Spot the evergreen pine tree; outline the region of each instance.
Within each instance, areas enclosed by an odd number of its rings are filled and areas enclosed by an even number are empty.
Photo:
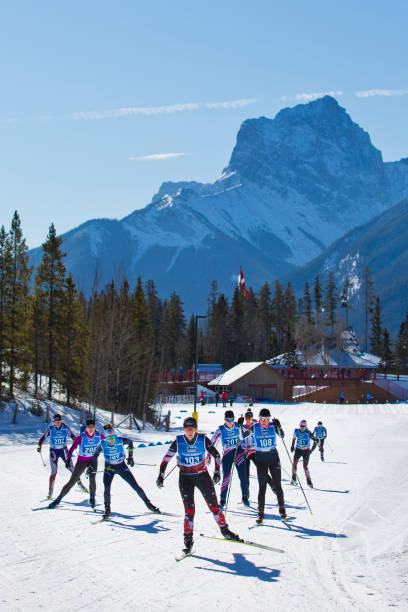
[[[345,309],[345,320],[346,328],[350,327],[349,326],[349,320],[348,313],[351,308],[350,301],[350,292],[352,285],[348,276],[346,276],[341,294],[339,299],[341,307]]]
[[[86,323],[85,314],[75,283],[70,273],[65,280],[65,293],[61,311],[59,330],[59,336],[60,340],[59,353],[58,381],[65,388],[67,403],[70,404],[73,397],[83,397],[86,391],[88,356],[88,332]]]
[[[313,324],[314,320],[312,302],[309,285],[308,282],[305,282],[302,303],[302,307],[303,313],[309,323]]]
[[[338,297],[336,285],[335,280],[334,272],[330,272],[327,281],[325,295],[324,306],[326,313],[326,322],[331,328],[331,332],[332,338],[334,335],[334,327],[337,321],[337,307]]]
[[[314,288],[313,292],[314,296],[315,312],[316,323],[320,323],[322,304],[322,298],[323,294],[320,282],[319,275],[316,275],[314,283]]]
[[[375,303],[370,320],[371,322],[371,327],[370,348],[371,352],[376,355],[381,355],[381,351],[383,346],[383,335],[382,331],[381,310],[381,304],[379,296],[376,296]]]
[[[272,303],[271,292],[269,284],[266,281],[259,291],[257,311],[257,327],[256,360],[265,360],[274,356],[273,347],[274,342],[273,337],[274,336],[272,328]]]
[[[278,350],[281,351],[283,344],[285,329],[285,299],[283,290],[283,286],[278,282],[280,281],[275,281],[275,291],[274,296],[272,302],[272,318],[277,340]]]
[[[227,364],[226,367],[230,367],[234,364],[246,360],[246,352],[244,348],[245,341],[243,337],[244,311],[244,303],[245,297],[241,287],[236,287],[233,296],[229,311],[228,326],[229,330],[228,353],[226,360]]]
[[[374,284],[372,278],[371,272],[367,266],[363,273],[363,292],[364,314],[365,325],[364,330],[364,342],[365,350],[367,353],[368,347],[368,325],[370,317],[372,313],[375,299],[374,292]]]
[[[394,350],[395,362],[396,367],[398,372],[406,372],[408,368],[408,311],[404,320],[401,324],[399,330]]]
[[[382,335],[382,345],[380,350],[379,355],[381,355],[380,369],[385,372],[392,372],[394,369],[394,358],[392,349],[391,344],[390,335],[387,329],[388,328],[384,328]]]
[[[20,219],[16,210],[11,223],[10,232],[8,238],[10,245],[10,256],[9,277],[8,281],[9,289],[8,301],[6,301],[7,361],[9,368],[9,394],[14,397],[14,386],[18,379],[16,372],[17,368],[21,372],[25,370],[27,366],[26,359],[28,334],[26,313],[29,291],[29,284],[32,268],[28,266],[28,251],[22,231]]]
[[[2,394],[2,387],[5,380],[4,368],[7,345],[7,327],[6,323],[7,319],[6,315],[7,309],[7,305],[9,301],[9,285],[11,253],[10,242],[4,226],[0,227],[0,397]]]
[[[46,373],[48,377],[48,398],[52,400],[53,383],[57,373],[58,355],[58,349],[60,341],[59,332],[61,321],[63,302],[64,298],[65,274],[65,267],[63,261],[64,254],[61,249],[62,242],[62,238],[57,236],[54,224],[51,224],[48,235],[42,246],[43,254],[40,265],[37,270],[35,281],[35,291],[40,304],[40,308],[45,313],[46,325],[45,336],[47,347],[47,352]]]

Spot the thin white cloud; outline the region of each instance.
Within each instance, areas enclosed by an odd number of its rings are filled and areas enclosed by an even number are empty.
[[[375,96],[384,96],[388,97],[393,96],[401,96],[408,95],[408,88],[402,88],[400,89],[375,89],[359,91],[355,92],[356,97],[365,98]]]
[[[17,123],[19,120],[16,118],[10,118],[8,119],[3,119],[2,118],[1,123],[6,124],[10,124]]]
[[[186,155],[186,153],[157,153],[159,154],[154,154],[141,156],[129,157],[128,159],[131,161],[137,161],[146,160],[150,161],[161,160],[180,157]]]
[[[282,101],[290,101],[292,100],[308,102],[321,98],[325,96],[342,96],[344,91],[338,91],[317,92],[311,93],[300,93],[293,96],[283,96],[279,99]]]
[[[127,107],[108,110],[104,110],[77,112],[71,113],[70,116],[73,119],[92,119],[96,120],[101,119],[114,118],[137,115],[155,115],[170,114],[188,111],[195,111],[201,109],[233,109],[245,106],[257,102],[257,99],[239,99],[237,100],[220,102],[200,103],[185,103],[162,106],[146,107]]]

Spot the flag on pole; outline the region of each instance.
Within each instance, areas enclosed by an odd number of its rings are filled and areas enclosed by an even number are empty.
[[[249,292],[246,288],[244,275],[242,269],[243,268],[240,268],[240,272],[238,278],[238,287],[242,289],[244,292],[244,293],[246,297],[249,293]]]

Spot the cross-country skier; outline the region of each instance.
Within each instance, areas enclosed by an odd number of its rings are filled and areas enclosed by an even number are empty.
[[[249,506],[248,495],[248,482],[246,472],[245,452],[240,434],[240,427],[235,421],[233,410],[227,410],[225,413],[224,425],[220,425],[215,432],[211,440],[211,444],[215,446],[220,438],[223,450],[222,461],[223,480],[222,478],[220,500],[220,508],[222,511],[226,503],[226,499],[231,476],[232,467],[234,463],[236,467],[240,481],[242,497],[242,501],[245,505]],[[249,431],[247,437],[251,437]]]
[[[49,508],[53,509],[60,503],[62,499],[71,489],[84,471],[86,470],[89,476],[90,486],[90,497],[89,504],[93,509],[95,506],[96,481],[97,461],[92,459],[102,439],[106,436],[96,430],[94,419],[90,418],[86,420],[86,428],[84,432],[77,437],[69,450],[66,462],[66,466],[70,465],[71,458],[74,450],[79,447],[78,455],[76,463],[70,479],[63,487],[61,491],[55,500],[49,504]]]
[[[276,448],[277,435],[283,439],[284,435],[279,419],[274,418],[271,423],[271,415],[268,408],[261,408],[259,415],[259,422],[254,424],[252,427],[255,451],[255,462],[257,469],[257,473],[259,486],[258,499],[258,517],[256,522],[259,524],[263,522],[266,490],[268,482],[269,474],[272,480],[273,489],[277,497],[279,508],[279,514],[283,519],[287,517],[284,501],[284,496],[281,484],[281,468],[279,455]]]
[[[256,454],[256,451],[254,443],[254,438],[252,429],[253,425],[258,421],[253,418],[253,414],[250,409],[245,413],[245,423],[243,423],[244,417],[241,417],[243,426],[242,428],[243,434],[251,428],[251,432],[248,437],[244,438],[244,445],[246,456],[246,471],[248,486],[248,497],[249,499],[250,479],[250,463],[253,462],[256,469],[256,462],[255,458]],[[267,482],[270,487],[274,491],[272,478],[268,473],[267,478]],[[240,419],[238,419],[238,424],[241,425]]]
[[[321,459],[321,461],[324,461],[324,442],[327,437],[327,429],[323,425],[322,421],[318,421],[317,425],[314,429],[314,435],[315,441],[314,439],[313,445],[311,449],[311,454],[315,449],[318,444]]]
[[[213,482],[218,483],[220,479],[220,455],[207,436],[197,432],[197,423],[194,417],[188,417],[183,422],[184,434],[178,435],[163,458],[156,483],[159,488],[164,487],[164,475],[169,461],[177,452],[177,463],[180,470],[179,477],[179,487],[185,509],[184,528],[184,541],[185,547],[182,551],[186,554],[191,552],[193,544],[193,535],[195,510],[194,495],[196,486],[202,494],[219,527],[224,538],[240,541],[239,536],[229,530],[224,516],[219,507]],[[210,453],[215,459],[215,468],[214,475],[212,480],[206,466],[206,452]]]
[[[39,440],[37,450],[40,454],[42,445],[48,436],[50,437],[49,446],[50,444],[50,458],[51,474],[49,480],[49,489],[47,498],[52,499],[53,490],[58,468],[58,462],[61,458],[65,465],[68,453],[67,444],[67,437],[70,436],[72,440],[75,440],[75,436],[70,427],[63,422],[60,414],[55,414],[53,418],[53,424],[48,426]],[[84,492],[88,492],[86,488],[79,478],[78,484]],[[74,468],[72,460],[71,461],[68,469],[72,472]]]
[[[294,430],[291,447],[291,452],[294,452],[292,467],[292,477],[291,484],[296,484],[297,474],[297,464],[301,456],[303,459],[303,466],[307,482],[310,487],[313,487],[308,466],[311,451],[310,448],[310,440],[315,440],[315,437],[307,427],[307,421],[302,419],[300,422],[299,427]]]
[[[109,518],[111,513],[111,499],[110,490],[113,479],[116,473],[123,478],[137,493],[144,502],[148,509],[154,512],[160,513],[159,509],[151,503],[143,489],[137,482],[125,461],[125,454],[124,445],[128,445],[128,453],[127,464],[134,467],[133,450],[133,441],[127,438],[118,436],[117,435],[112,424],[106,424],[104,428],[106,438],[101,440],[101,444],[94,455],[92,462],[96,461],[101,451],[103,451],[105,462],[103,481],[104,485],[104,494],[105,512],[103,516],[105,520]]]

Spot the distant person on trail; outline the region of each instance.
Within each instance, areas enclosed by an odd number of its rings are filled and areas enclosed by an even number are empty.
[[[161,463],[156,483],[159,488],[163,488],[165,472],[169,461],[177,452],[177,463],[180,470],[179,477],[179,488],[185,510],[184,527],[184,554],[190,554],[193,546],[193,536],[195,509],[194,494],[196,486],[202,494],[219,527],[224,538],[234,540],[240,540],[239,536],[230,531],[218,503],[214,485],[220,481],[220,455],[207,436],[197,432],[197,422],[192,416],[183,420],[184,434],[177,436],[170,446]],[[206,466],[206,452],[210,453],[215,458],[215,470],[212,480]]]
[[[150,511],[160,514],[160,510],[151,503],[143,489],[137,482],[128,466],[125,464],[125,454],[124,445],[128,445],[128,453],[127,464],[134,467],[133,450],[133,440],[123,437],[117,436],[112,424],[106,424],[104,428],[106,438],[101,440],[101,444],[98,448],[93,456],[92,461],[95,462],[102,450],[105,458],[105,464],[103,480],[104,484],[104,494],[105,512],[103,516],[104,520],[109,519],[111,512],[111,498],[110,491],[112,482],[115,474],[120,475],[136,492]]]
[[[222,397],[223,407],[226,407],[226,403],[228,399],[228,393],[225,391],[223,391],[222,394],[221,399]]]
[[[327,436],[327,429],[323,426],[322,421],[319,421],[317,425],[314,429],[314,437],[315,439],[312,446],[311,453],[313,452],[317,445],[319,445],[319,449],[321,461],[324,461],[324,442]]]
[[[340,404],[344,404],[345,399],[345,395],[343,391],[341,391],[339,395],[339,402]]]
[[[229,395],[229,399],[230,407],[234,406],[233,405],[234,399],[235,399],[233,393],[230,393]]]
[[[307,423],[306,420],[301,420],[298,428],[294,430],[291,447],[291,452],[294,452],[292,467],[292,477],[291,484],[296,485],[297,475],[297,465],[301,456],[303,459],[303,466],[307,482],[307,483],[312,489],[313,486],[308,467],[309,460],[311,451],[310,446],[310,440],[315,440],[314,436],[307,427]]]
[[[218,392],[216,392],[215,397],[215,404],[217,408],[218,404],[220,397]]]
[[[77,437],[69,450],[66,462],[67,468],[70,464],[72,456],[75,449],[79,447],[78,457],[73,472],[69,481],[65,484],[60,493],[54,501],[47,506],[51,509],[55,508],[61,501],[64,496],[69,492],[84,471],[86,470],[89,476],[90,486],[90,496],[89,503],[92,508],[95,508],[96,481],[97,465],[97,461],[93,457],[102,439],[105,439],[105,435],[96,431],[95,423],[94,419],[90,418],[86,420],[86,428],[84,432]]]
[[[61,458],[65,465],[66,463],[68,455],[67,442],[67,437],[70,436],[72,440],[75,440],[75,435],[72,431],[69,426],[64,423],[60,414],[55,414],[53,418],[53,424],[48,426],[41,437],[38,443],[37,452],[41,452],[42,445],[47,437],[50,436],[50,459],[51,473],[49,481],[48,499],[52,499],[53,490],[58,468],[58,462]],[[80,479],[78,479],[78,485],[84,492],[88,492],[86,488],[82,483]],[[74,468],[72,460],[67,468],[73,473]]]
[[[372,394],[368,391],[366,395],[366,403],[372,403],[374,399]]]
[[[235,464],[240,481],[242,497],[242,501],[244,505],[249,506],[248,495],[248,483],[246,475],[246,470],[245,453],[238,423],[235,423],[235,418],[232,410],[226,410],[224,424],[219,426],[216,430],[211,440],[211,444],[215,446],[220,438],[223,450],[222,461],[223,478],[221,486],[220,503],[221,511],[225,507],[228,489],[230,481],[233,464]]]

